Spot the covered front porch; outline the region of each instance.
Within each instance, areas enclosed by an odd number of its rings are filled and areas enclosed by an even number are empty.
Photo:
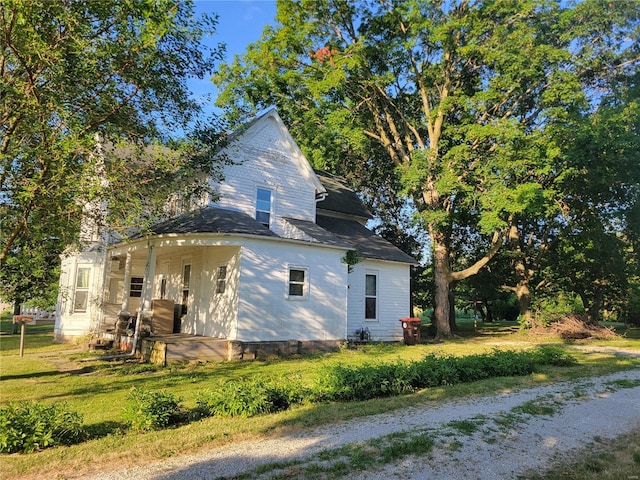
[[[107,266],[102,307],[101,331],[108,334],[122,348],[149,356],[155,351],[168,351],[171,358],[174,351],[188,359],[185,350],[192,349],[194,358],[206,358],[209,349],[211,359],[228,358],[225,346],[220,346],[230,338],[234,338],[237,312],[237,286],[239,274],[239,259],[241,247],[201,236],[189,239],[182,236],[168,236],[163,238],[153,238],[114,247],[108,253],[109,262]]]

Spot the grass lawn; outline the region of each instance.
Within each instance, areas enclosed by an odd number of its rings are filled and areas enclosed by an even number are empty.
[[[462,328],[460,338],[444,343],[427,343],[414,346],[394,345],[371,345],[318,356],[260,361],[191,364],[169,367],[163,367],[122,360],[105,361],[87,360],[92,354],[75,345],[53,343],[51,326],[26,326],[25,356],[19,357],[19,335],[11,335],[11,321],[5,316],[0,324],[0,406],[12,401],[65,402],[68,409],[82,414],[93,439],[77,445],[47,449],[33,454],[1,455],[2,479],[7,480],[28,476],[39,478],[61,478],[82,473],[88,464],[93,469],[102,465],[129,465],[144,460],[151,461],[239,440],[277,434],[400,408],[407,404],[407,396],[351,403],[303,405],[281,413],[245,418],[209,418],[172,428],[143,434],[134,434],[127,430],[122,415],[127,396],[134,386],[155,391],[163,390],[181,398],[185,407],[194,408],[199,393],[221,381],[229,379],[294,379],[305,385],[312,385],[322,366],[338,363],[354,365],[399,360],[421,360],[426,354],[436,352],[449,355],[464,355],[487,352],[495,348],[518,350],[551,343],[569,350],[570,346],[556,339],[528,337],[518,332],[514,323],[479,324],[475,332],[472,318],[459,323]],[[639,366],[640,360],[603,353],[570,350],[578,361],[578,366],[569,368],[547,367],[540,373],[524,377],[497,378],[468,384],[424,390],[411,395],[411,402],[428,404],[462,396],[486,394],[579,377],[606,373]],[[640,329],[619,327],[625,337],[595,343],[599,346],[640,349]]]

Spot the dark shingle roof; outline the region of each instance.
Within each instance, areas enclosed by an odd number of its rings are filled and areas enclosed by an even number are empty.
[[[212,207],[206,207],[201,209],[185,213],[165,221],[153,225],[150,229],[153,234],[188,233],[225,233],[246,234],[277,237],[277,235],[250,216],[241,212]]]
[[[327,195],[325,199],[317,203],[317,208],[320,209],[356,216],[368,219],[373,218],[354,190],[349,186],[345,180],[326,172],[319,171],[315,171],[316,175],[327,191]]]
[[[290,218],[285,218],[286,221],[297,228],[308,236],[314,239],[314,241],[320,244],[335,246],[350,249],[354,246],[313,222]]]
[[[418,264],[416,260],[399,249],[383,238],[378,236],[361,224],[353,220],[344,219],[323,215],[318,215],[316,223],[324,229],[330,232],[349,244],[358,251],[359,255],[365,258],[383,260],[413,264]]]

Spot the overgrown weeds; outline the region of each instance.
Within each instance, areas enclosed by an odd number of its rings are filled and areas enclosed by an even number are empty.
[[[84,439],[86,435],[82,422],[82,416],[75,412],[69,411],[65,404],[47,405],[35,402],[29,402],[23,403],[13,402],[0,409],[0,453],[31,453],[49,447],[60,445],[69,445]]]
[[[293,405],[301,403],[308,395],[307,391],[297,383],[289,382],[267,382],[260,380],[231,380],[201,392],[197,400],[196,415],[205,417],[212,416],[242,416],[247,417],[262,414],[274,413],[288,409]]]
[[[123,413],[124,419],[133,431],[140,432],[161,429],[177,423],[184,417],[184,413],[181,403],[181,399],[177,398],[171,393],[160,391],[155,392],[134,387],[130,392]]]
[[[494,350],[489,353],[459,357],[430,354],[420,361],[414,362],[399,361],[395,363],[367,364],[360,366],[336,365],[326,368],[316,384],[316,392],[318,399],[330,401],[345,401],[366,400],[406,394],[425,388],[460,384],[498,377],[530,375],[541,366],[570,366],[576,363],[575,359],[558,349],[551,347],[539,347],[528,351]]]

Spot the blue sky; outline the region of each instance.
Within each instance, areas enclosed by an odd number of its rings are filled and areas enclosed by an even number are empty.
[[[244,53],[248,45],[260,39],[264,26],[273,24],[276,11],[276,0],[194,0],[196,14],[205,13],[218,13],[219,19],[216,35],[206,40],[214,44],[221,43],[226,43],[226,62],[232,62],[234,55]],[[215,101],[215,89],[210,79],[193,80],[188,83],[195,97],[204,99],[207,95],[213,95]]]

